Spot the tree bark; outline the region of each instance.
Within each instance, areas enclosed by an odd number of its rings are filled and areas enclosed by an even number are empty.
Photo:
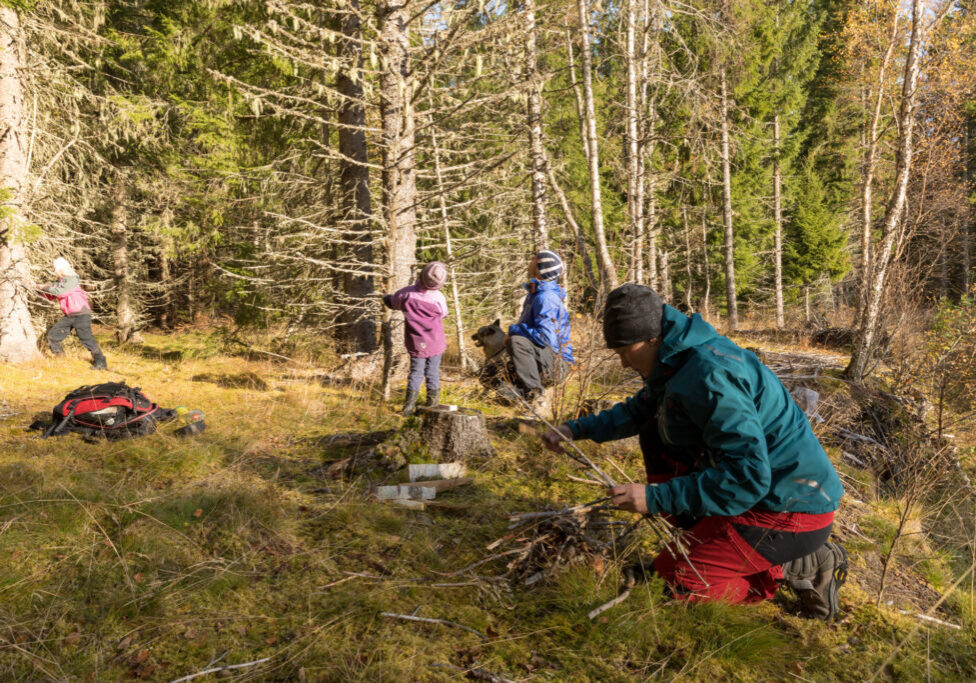
[[[575,235],[579,253],[584,265],[584,269],[590,284],[596,292],[599,288],[593,267],[592,260],[587,249],[582,229],[574,217],[568,200],[557,181],[548,158],[546,158],[546,164],[547,176],[551,186],[556,195],[565,217]]]
[[[580,23],[581,51],[584,110],[587,143],[589,150],[589,174],[593,230],[602,284],[601,298],[605,299],[610,290],[615,289],[618,283],[616,271],[609,252],[604,228],[596,122],[592,77],[592,58],[590,40],[590,24],[587,0],[577,0],[577,5]]]
[[[711,287],[710,272],[710,266],[708,254],[707,227],[707,219],[704,210],[702,213],[702,229],[703,267],[705,287],[702,308],[703,315],[707,320],[710,316],[710,291]]]
[[[458,285],[456,275],[450,226],[445,194],[436,129],[432,116],[430,126],[431,142],[433,150],[434,167],[438,193],[440,214],[445,238],[445,250],[450,280],[455,322],[456,336],[462,371],[466,371],[475,365],[469,359],[466,351],[464,327],[461,312]]]
[[[348,8],[341,21],[342,38],[339,42],[339,54],[342,65],[337,75],[337,89],[342,96],[338,114],[338,132],[341,199],[340,198],[341,223],[347,231],[346,239],[352,244],[353,272],[344,272],[342,277],[346,308],[342,315],[347,347],[350,351],[370,353],[377,349],[376,325],[371,315],[370,302],[374,292],[374,284],[370,271],[373,259],[371,225],[372,217],[366,133],[366,119],[363,88],[360,0],[350,0]]]
[[[660,281],[659,292],[663,301],[667,303],[672,303],[672,285],[670,273],[669,252],[666,248],[660,251],[660,264],[659,273]]]
[[[636,41],[637,19],[636,0],[626,0],[626,38],[625,42],[626,78],[626,127],[624,139],[624,156],[627,168],[627,207],[631,238],[631,260],[629,269],[635,282],[643,285],[643,247],[644,235],[642,181],[642,167],[644,162],[638,124],[638,87]]]
[[[543,136],[541,87],[537,65],[537,33],[535,19],[535,0],[524,0],[524,14],[526,26],[525,65],[524,63],[526,85],[527,117],[531,171],[531,180],[533,223],[533,238],[536,251],[549,248],[546,201],[546,168]]]
[[[872,360],[876,343],[877,328],[886,293],[887,275],[896,246],[903,234],[901,227],[912,163],[915,104],[917,97],[917,84],[920,67],[920,52],[923,39],[921,0],[913,0],[911,36],[905,63],[900,104],[897,120],[898,131],[894,184],[886,208],[883,222],[881,242],[875,256],[871,271],[871,278],[851,360],[844,373],[851,380],[859,382],[863,379]]]
[[[410,97],[412,92],[409,60],[408,11],[404,0],[387,0],[378,6],[379,50],[383,66],[380,76],[380,109],[383,149],[383,164],[382,181],[388,252],[387,291],[392,292],[409,284],[415,260],[416,240],[416,225],[415,120]],[[389,400],[392,379],[402,368],[404,331],[402,321],[385,311],[383,324],[384,354],[382,392],[385,399]]]
[[[725,70],[721,74],[720,84],[721,104],[721,156],[723,180],[723,210],[725,270],[728,329],[732,331],[738,330],[737,296],[736,292],[734,262],[734,243],[733,220],[731,196],[731,188],[728,97]]]
[[[968,203],[963,209],[961,236],[962,268],[961,280],[963,297],[970,294],[971,246],[971,239],[970,234],[972,219],[972,212]],[[969,167],[972,158],[970,148],[970,129],[972,122],[968,118],[963,124],[963,140],[962,144],[963,160],[962,168],[963,186],[966,196],[970,196],[972,189],[970,182],[970,172]]]
[[[878,80],[871,121],[864,135],[864,158],[862,164],[861,199],[861,268],[856,315],[856,320],[861,317],[867,299],[872,267],[872,242],[873,182],[878,142],[878,127],[880,122],[884,90],[885,74],[892,55],[897,38],[898,12],[895,11],[888,45],[879,67]]]
[[[782,221],[781,198],[780,138],[779,114],[773,118],[774,142],[773,177],[774,183],[774,220],[775,224],[774,243],[774,264],[776,323],[778,330],[785,326],[784,315],[782,261]]]
[[[0,362],[20,363],[39,357],[36,335],[28,307],[27,293],[31,285],[30,268],[21,230],[25,222],[22,204],[29,171],[26,146],[22,74],[26,66],[22,32],[17,11],[8,7],[0,7],[0,185],[5,191],[0,200],[3,210],[0,220]]]
[[[686,268],[686,285],[684,295],[686,310],[687,314],[694,311],[692,291],[693,289],[692,262],[691,239],[691,231],[687,214],[687,206],[682,204],[682,213],[686,251],[685,254]]]
[[[137,321],[133,306],[132,283],[129,266],[126,191],[124,178],[120,175],[115,179],[109,219],[109,229],[113,246],[113,276],[116,301],[116,338],[121,345],[133,340]]]

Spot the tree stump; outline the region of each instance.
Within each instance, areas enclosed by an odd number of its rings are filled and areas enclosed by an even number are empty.
[[[418,408],[422,417],[421,438],[427,444],[430,455],[439,462],[463,461],[473,457],[493,455],[488,436],[485,419],[482,413],[472,409],[460,408],[456,410],[450,410],[442,406]]]

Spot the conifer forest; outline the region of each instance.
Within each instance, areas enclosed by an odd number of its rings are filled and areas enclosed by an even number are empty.
[[[970,0],[0,0],[0,558],[0,680],[567,680],[973,680],[976,672],[976,24]],[[805,617],[811,606],[784,560],[779,595],[767,601],[689,599],[648,559],[684,545],[680,516],[653,504],[652,464],[644,432],[626,428],[672,350],[642,369],[639,346],[667,336],[671,319],[704,325],[719,364],[742,351],[768,384],[753,392],[759,416],[780,387],[794,411],[843,490],[827,547],[845,547],[828,619]],[[126,423],[152,426],[116,439],[114,417],[85,424],[70,391],[104,388]],[[746,420],[719,422],[718,407],[687,407],[707,449]],[[616,297],[648,288],[663,302],[643,336],[627,338],[638,300]],[[548,346],[527,330],[540,291],[555,293]],[[620,503],[617,482],[642,482],[637,503]],[[436,307],[434,333],[410,321],[424,305]],[[663,397],[658,411],[661,449],[673,445]],[[539,359],[524,376],[515,338]],[[763,458],[786,436],[766,430]],[[827,485],[792,476],[829,500]],[[438,476],[413,475],[426,463]]]

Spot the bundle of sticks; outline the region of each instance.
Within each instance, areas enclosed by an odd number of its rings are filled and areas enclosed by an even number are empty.
[[[530,586],[553,575],[559,568],[578,562],[588,561],[592,566],[600,566],[619,548],[625,536],[633,530],[634,524],[611,519],[606,511],[613,506],[600,505],[607,499],[601,499],[592,503],[560,509],[535,512],[515,513],[509,516],[511,532],[488,545],[489,552],[507,544],[515,547],[499,555],[508,558],[506,575],[514,582]]]

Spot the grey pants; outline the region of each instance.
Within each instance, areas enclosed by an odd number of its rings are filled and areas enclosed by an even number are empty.
[[[508,348],[515,370],[518,382],[523,390],[535,392],[541,392],[544,386],[549,386],[560,381],[566,374],[566,361],[560,357],[548,346],[538,347],[527,337],[516,335],[511,335],[508,341]]]
[[[442,355],[438,355],[426,358],[417,358],[411,357],[410,362],[410,372],[407,387],[408,392],[419,393],[422,382],[426,379],[427,392],[428,396],[439,390],[439,371]]]
[[[63,354],[64,350],[61,344],[70,333],[74,329],[80,341],[91,354],[94,360],[104,357],[97,342],[92,333],[90,314],[74,314],[62,318],[50,328],[46,336],[51,352],[57,355]]]

